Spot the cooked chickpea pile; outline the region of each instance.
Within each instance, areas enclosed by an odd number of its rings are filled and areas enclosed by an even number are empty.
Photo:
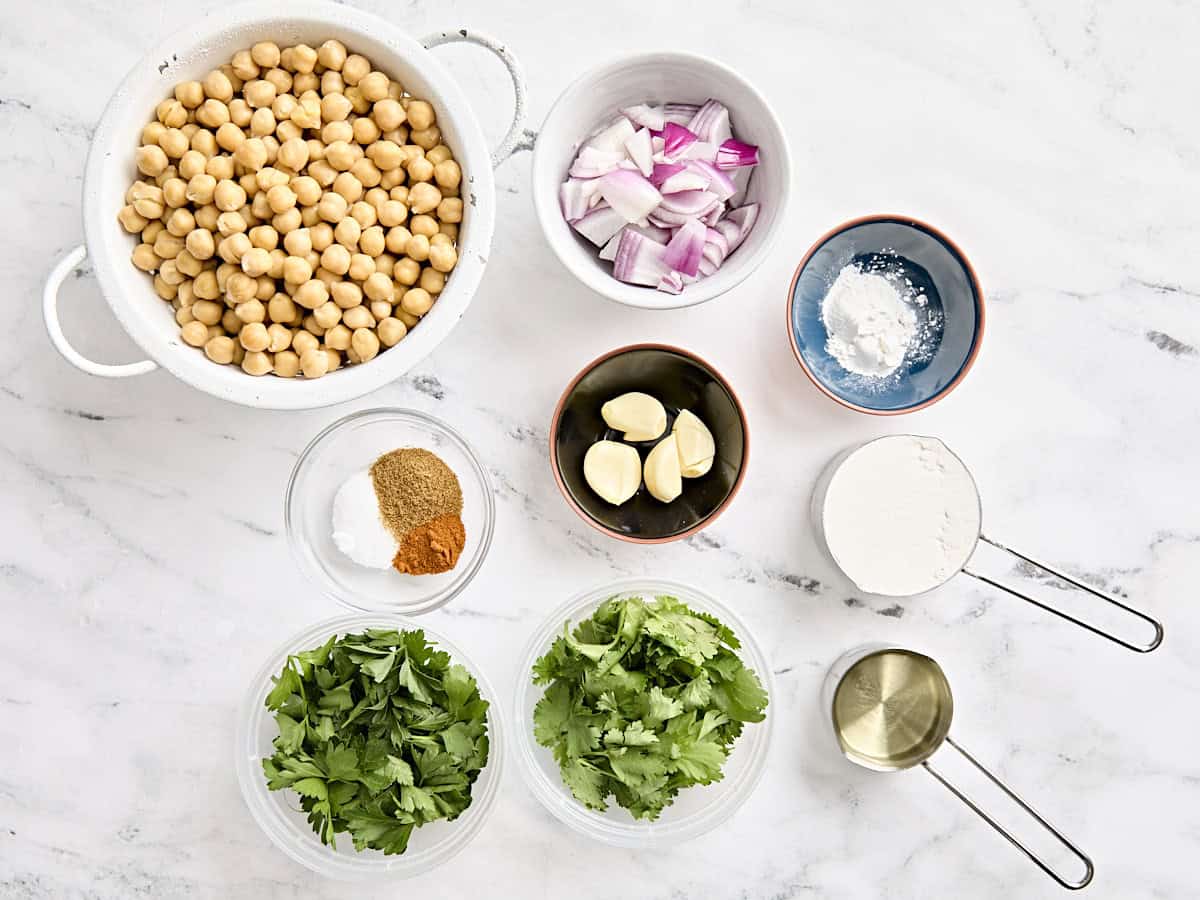
[[[135,163],[144,177],[130,186],[118,218],[125,230],[142,238],[132,255],[134,266],[153,275],[157,295],[172,303],[183,340],[217,363],[238,365],[250,375],[317,378],[347,363],[365,363],[400,341],[434,305],[458,259],[456,245],[464,205],[459,195],[461,169],[441,139],[433,108],[334,39],[315,49],[303,44],[284,48],[261,41],[198,81],[180,82],[143,130]]]

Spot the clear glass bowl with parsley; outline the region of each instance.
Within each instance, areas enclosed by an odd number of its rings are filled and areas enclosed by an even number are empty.
[[[521,660],[516,701],[517,757],[532,791],[552,814],[575,830],[611,845],[641,848],[669,845],[693,838],[720,825],[751,795],[763,772],[772,731],[774,689],[770,665],[746,624],[730,609],[695,587],[667,580],[635,577],[604,585],[576,596],[551,614],[533,636]],[[640,598],[640,604],[623,604],[626,598]],[[633,647],[627,639],[641,634]]]
[[[291,858],[326,877],[349,881],[417,876],[449,860],[476,836],[494,808],[506,751],[496,696],[482,672],[457,646],[429,627],[390,613],[343,616],[314,625],[291,638],[270,657],[250,682],[240,713],[236,741],[236,771],[246,805],[267,836]],[[360,730],[352,749],[321,729],[326,711],[346,735],[356,732],[350,720],[366,688],[374,686],[377,675],[390,692],[397,681],[411,685],[395,692],[403,704],[418,694],[411,706],[422,714],[402,716],[401,752],[368,745]],[[291,723],[297,718],[295,684],[281,684],[286,664],[293,672],[309,661],[332,669],[321,649],[348,635],[376,636],[377,640],[357,641],[355,678],[366,679],[349,687],[328,678],[306,680],[305,693],[315,693],[312,719],[319,731],[299,733]],[[321,793],[343,799],[353,789],[363,801],[348,801],[334,828],[320,813]],[[389,660],[390,635],[399,633],[401,645]],[[411,805],[416,816],[396,816],[399,803]],[[384,797],[384,780],[390,782],[395,804]],[[404,828],[406,818],[416,818],[418,827]],[[313,764],[323,771],[308,774]]]

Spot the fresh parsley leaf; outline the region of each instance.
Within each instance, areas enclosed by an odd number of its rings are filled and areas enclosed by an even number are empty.
[[[331,637],[324,645],[290,656],[264,702],[275,714],[278,731],[272,755],[261,763],[270,790],[293,789],[315,833],[326,843],[335,847],[335,834],[348,832],[356,849],[404,853],[414,829],[438,819],[454,819],[469,807],[475,782],[488,759],[487,714],[489,707],[468,671],[428,642],[421,630],[370,629],[362,633]]]
[[[745,723],[763,720],[768,698],[753,670],[747,669],[735,652],[740,646],[735,635],[715,617],[693,611],[676,598],[613,597],[601,603],[592,616],[564,632],[533,665],[533,683],[547,686],[532,715],[535,740],[552,750],[564,782],[576,799],[590,809],[606,810],[610,797],[636,818],[655,820],[683,789],[720,780],[724,763]]]

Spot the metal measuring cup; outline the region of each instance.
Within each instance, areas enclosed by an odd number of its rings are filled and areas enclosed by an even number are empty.
[[[942,586],[955,575],[961,572],[1019,598],[1091,632],[1136,652],[1147,653],[1158,647],[1163,640],[1163,626],[1157,620],[1114,597],[1074,578],[1062,571],[986,536],[981,525],[974,540],[964,550],[961,559],[933,589]],[[1064,611],[968,567],[980,540],[1044,572],[1149,624],[1155,633],[1148,643],[1138,644],[1082,620]],[[821,546],[846,577],[860,590],[864,590],[845,570],[828,543],[824,520],[825,501],[831,483],[841,465],[854,453],[873,443],[898,438],[912,438],[942,442],[936,438],[906,434],[885,436],[851,446],[834,457],[817,480],[811,502],[812,521]],[[969,478],[977,503],[981,509],[978,486],[966,465],[947,447],[947,449]],[[916,594],[888,595],[899,599]]]
[[[893,772],[921,766],[1065,889],[1079,890],[1091,882],[1095,868],[1090,858],[1024,800],[948,735],[953,714],[953,697],[943,669],[932,658],[906,649],[878,643],[859,646],[842,655],[830,668],[822,689],[822,708],[830,715],[835,739],[843,756],[853,763],[877,772]],[[943,744],[949,745],[991,781],[1083,864],[1083,876],[1073,881],[1056,872],[1046,860],[1009,831],[929,762]]]

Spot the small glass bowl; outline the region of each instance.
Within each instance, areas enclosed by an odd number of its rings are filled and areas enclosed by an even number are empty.
[[[413,616],[439,608],[458,595],[478,572],[490,547],[496,518],[493,491],[488,473],[464,439],[445,423],[417,411],[380,408],[353,413],[335,422],[318,434],[301,454],[289,480],[285,500],[285,522],[290,547],[302,570],[327,594],[352,610],[387,611]],[[466,546],[456,566],[444,574],[414,576],[360,566],[341,553],[333,542],[331,520],[333,498],[343,482],[354,473],[370,466],[381,454],[403,447],[420,447],[438,454],[457,475],[462,489]]]
[[[274,844],[294,860],[325,877],[353,881],[381,878],[409,878],[431,870],[457,854],[477,835],[494,808],[501,780],[505,751],[501,712],[495,693],[480,669],[446,637],[418,623],[390,613],[347,615],[319,623],[292,637],[274,652],[252,680],[239,711],[235,766],[240,789],[254,819]],[[481,696],[490,703],[487,718],[490,757],[472,788],[472,804],[454,821],[439,820],[414,829],[407,852],[389,856],[374,850],[355,851],[349,834],[338,834],[336,851],[321,843],[300,808],[297,796],[289,789],[269,791],[260,761],[273,753],[272,741],[279,731],[264,701],[288,656],[323,644],[332,635],[358,632],[368,628],[422,629],[430,642],[468,670],[476,680]]]
[[[532,791],[552,815],[578,832],[610,845],[639,849],[668,846],[690,840],[713,829],[728,819],[752,793],[764,772],[777,704],[772,671],[763,651],[743,621],[733,611],[698,589],[681,583],[646,577],[633,577],[613,582],[581,593],[551,613],[527,645],[518,674],[515,704],[516,744],[520,767]],[[758,723],[747,723],[723,767],[723,779],[710,785],[696,785],[680,791],[674,803],[664,810],[657,821],[636,820],[610,797],[608,810],[602,813],[585,808],[563,783],[558,766],[549,750],[535,742],[532,725],[533,709],[547,687],[533,684],[530,673],[536,660],[548,649],[568,621],[573,628],[610,597],[635,595],[650,598],[661,595],[672,595],[697,611],[714,615],[732,630],[741,643],[738,655],[759,677],[770,698],[765,720]]]

